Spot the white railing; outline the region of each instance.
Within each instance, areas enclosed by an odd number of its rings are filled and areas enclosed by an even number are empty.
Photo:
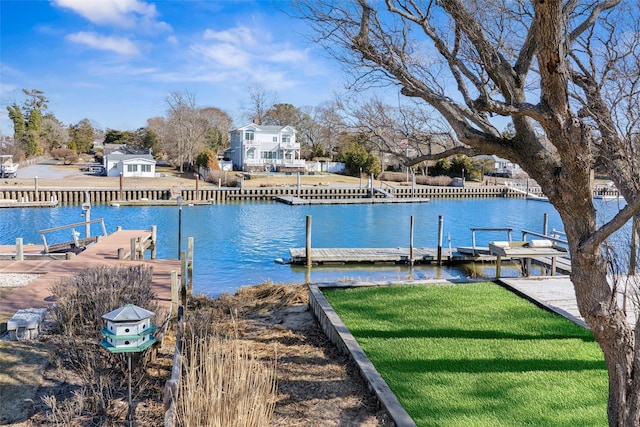
[[[296,166],[303,167],[306,165],[306,161],[302,159],[249,159],[245,161],[245,165],[250,166]]]
[[[298,143],[281,143],[280,145],[281,149],[300,149],[300,144]]]

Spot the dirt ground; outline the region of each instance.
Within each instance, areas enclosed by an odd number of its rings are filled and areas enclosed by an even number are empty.
[[[307,306],[307,288],[303,285],[264,285],[240,288],[235,295],[224,295],[216,299],[193,297],[189,310],[213,311],[217,323],[222,326],[233,324],[233,330],[241,340],[255,352],[265,364],[277,361],[277,402],[270,426],[358,426],[367,427],[391,425],[385,412],[379,409],[376,400],[360,377],[354,364],[330,343],[317,324]],[[82,385],[74,372],[60,363],[51,363],[57,340],[43,334],[43,340],[33,343],[0,341],[0,366],[4,372],[0,379],[7,383],[0,388],[0,423],[17,426],[54,425],[51,421],[51,412],[44,403],[43,397],[54,395],[60,403]],[[168,338],[146,373],[156,377],[149,382],[149,392],[135,400],[135,425],[142,427],[162,425],[162,409],[161,386],[170,374],[174,342]],[[121,395],[119,405],[127,405]]]

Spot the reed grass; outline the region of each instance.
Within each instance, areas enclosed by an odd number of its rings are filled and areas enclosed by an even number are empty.
[[[276,395],[276,364],[264,364],[237,339],[229,339],[216,335],[212,335],[202,338],[191,335],[186,346],[183,374],[181,378],[178,419],[181,426],[188,427],[208,426],[213,427],[257,427],[269,425],[275,407]]]

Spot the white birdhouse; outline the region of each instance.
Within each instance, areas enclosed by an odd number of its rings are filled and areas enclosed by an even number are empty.
[[[152,312],[132,304],[128,304],[102,316],[107,322],[101,333],[105,336],[101,343],[106,349],[114,353],[125,352],[139,352],[144,350],[153,344],[156,340],[152,335],[156,328],[152,325],[150,320],[155,314]]]

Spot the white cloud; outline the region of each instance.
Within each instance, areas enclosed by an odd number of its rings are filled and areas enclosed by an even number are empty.
[[[109,25],[128,28],[141,27],[146,30],[152,29],[164,31],[170,30],[170,26],[165,22],[157,21],[158,14],[155,5],[138,0],[54,0],[54,4],[60,7],[69,9],[80,15],[94,24],[103,25]]]
[[[79,32],[70,34],[65,38],[72,42],[80,44],[97,49],[102,50],[110,51],[129,56],[138,54],[138,50],[135,44],[123,37],[112,37],[104,36],[91,32]]]
[[[272,34],[264,28],[240,25],[223,31],[216,31],[208,29],[202,33],[202,39],[191,46],[189,51],[198,64],[208,70],[207,75],[232,75],[236,79],[258,82],[271,89],[280,89],[292,87],[297,83],[296,75],[310,60],[307,49],[297,49],[286,43],[274,41]]]
[[[203,37],[204,40],[211,40],[243,46],[249,48],[257,45],[260,35],[264,36],[267,34],[258,34],[257,30],[242,26],[241,26],[224,31],[217,32],[210,29],[205,30]]]

